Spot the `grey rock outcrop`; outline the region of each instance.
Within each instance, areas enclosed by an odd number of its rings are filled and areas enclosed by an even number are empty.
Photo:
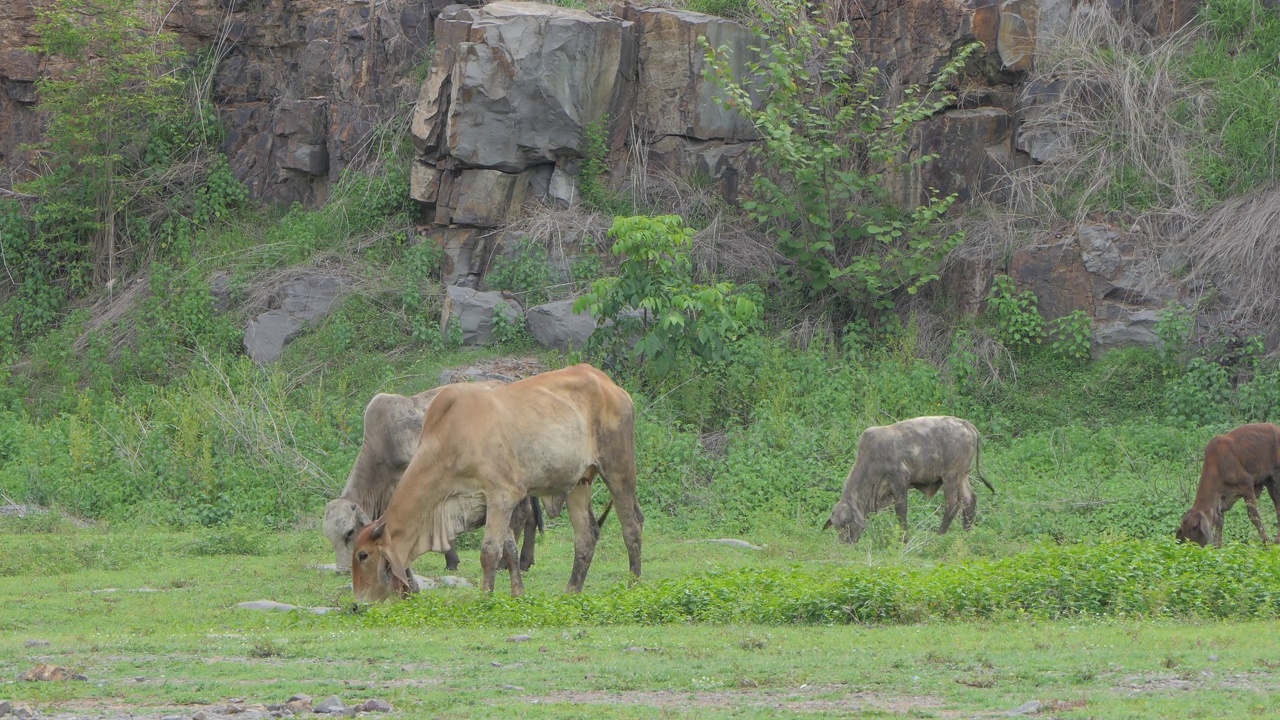
[[[536,199],[552,205],[571,205],[578,200],[578,180],[590,128],[607,119],[609,126],[601,128],[614,172],[623,169],[632,126],[645,143],[667,142],[668,169],[698,171],[737,188],[747,163],[746,147],[725,150],[755,136],[754,127],[737,113],[712,101],[719,91],[703,74],[705,59],[698,37],[733,48],[732,60],[742,73],[753,58],[751,34],[742,25],[709,15],[659,8],[624,8],[622,19],[541,4],[503,0],[480,8],[450,7],[442,13],[436,24],[437,42],[430,73],[421,88],[411,127],[419,153],[411,172],[411,196],[427,206],[435,224],[495,227],[524,202]]]
[[[411,176],[413,198],[433,207],[435,223],[495,226],[523,202],[537,174],[546,173],[548,187],[557,163],[582,158],[588,125],[601,121],[607,113],[632,92],[629,85],[634,75],[634,40],[631,24],[600,17],[586,12],[533,3],[501,1],[476,9],[454,6],[444,10],[436,24],[438,40],[429,75],[422,84],[410,127],[420,154]]]
[[[338,278],[322,274],[310,274],[290,280],[271,293],[268,299],[269,310],[251,319],[245,332],[243,343],[246,354],[257,363],[264,364],[278,360],[287,344],[332,312],[342,297],[345,287]]]
[[[523,310],[512,295],[502,292],[481,292],[470,288],[451,286],[447,288],[441,319],[441,332],[449,335],[453,322],[460,326],[463,345],[485,345],[495,342],[495,315],[503,313],[508,323],[523,324]]]
[[[321,714],[341,714],[346,708],[338,696],[331,696],[314,705],[314,712]]]
[[[650,137],[678,136],[695,140],[713,140],[736,141],[754,139],[757,133],[750,120],[715,101],[726,98],[713,81],[703,76],[706,68],[705,52],[699,41],[704,37],[712,48],[729,47],[728,59],[739,77],[747,76],[748,64],[759,59],[752,47],[759,44],[744,26],[729,20],[700,13],[662,8],[646,8],[627,5],[622,11],[622,18],[635,24],[638,37],[638,70],[634,103],[635,121],[639,130]]]
[[[537,342],[546,347],[563,350],[574,350],[583,348],[596,328],[595,319],[588,313],[573,313],[574,300],[564,300],[548,303],[530,308],[525,316],[526,327]]]
[[[1170,301],[1180,299],[1181,288],[1164,280],[1157,259],[1143,254],[1138,243],[1115,229],[1099,225],[1080,225],[1072,235],[1055,242],[1021,248],[1014,253],[1008,272],[1020,289],[1036,293],[1040,313],[1049,321],[1079,310],[1093,318],[1093,346],[1099,350],[1129,345],[1154,345],[1159,341],[1154,331],[1160,310]]]

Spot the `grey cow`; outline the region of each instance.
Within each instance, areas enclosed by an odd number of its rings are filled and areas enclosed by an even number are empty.
[[[962,512],[964,529],[968,530],[975,520],[977,500],[969,481],[969,472],[980,454],[980,437],[975,427],[966,420],[948,416],[929,416],[906,420],[887,426],[870,427],[859,437],[857,458],[845,482],[841,498],[836,503],[824,528],[836,527],[842,541],[856,543],[867,525],[868,516],[893,502],[903,531],[903,543],[908,540],[908,489],[915,488],[931,498],[940,488],[944,492],[945,508],[939,535],[947,531],[957,512]],[[993,488],[975,466],[975,474],[994,493]]]
[[[382,515],[418,444],[427,408],[441,388],[436,388],[410,397],[380,393],[369,402],[364,415],[364,440],[341,497],[328,502],[321,529],[334,547],[338,569],[347,570],[350,566],[355,535],[363,527]],[[542,529],[541,512],[534,499],[530,498],[518,505],[513,515],[511,525],[518,538],[522,531],[524,535],[520,561],[523,570],[533,564],[535,532]],[[466,518],[466,529],[471,530],[484,525],[484,506],[478,506],[476,516]],[[455,547],[445,552],[447,570],[456,570],[460,561]],[[488,389],[505,384],[501,381],[488,381],[475,384]]]

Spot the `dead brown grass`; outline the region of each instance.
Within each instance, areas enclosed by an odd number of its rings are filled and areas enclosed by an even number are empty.
[[[1188,279],[1194,283],[1214,286],[1220,291],[1218,299],[1233,318],[1263,327],[1275,327],[1280,321],[1280,246],[1275,230],[1280,224],[1280,187],[1270,187],[1223,203],[1199,223],[1189,228],[1175,248],[1186,260]]]
[[[1186,51],[1193,37],[1189,29],[1156,38],[1128,20],[1118,20],[1107,10],[1084,7],[1074,13],[1062,37],[1038,51],[1035,71],[1026,87],[1061,84],[1058,100],[1044,103],[1023,122],[1022,133],[1043,132],[1058,135],[1052,160],[1041,165],[1009,172],[1000,191],[1009,197],[1008,206],[1016,215],[1079,222],[1100,209],[1130,222],[1165,228],[1195,219],[1204,184],[1192,165],[1193,153],[1201,151],[1212,134],[1205,128],[1213,93],[1210,87],[1183,79],[1176,72],[1178,56]]]

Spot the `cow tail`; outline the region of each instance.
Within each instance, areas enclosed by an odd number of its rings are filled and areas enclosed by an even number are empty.
[[[612,508],[613,502],[612,498],[610,498],[597,521],[597,528],[601,527],[608,516]]]
[[[539,534],[545,534],[545,522],[541,499],[535,496],[531,496],[530,501],[532,504],[532,509],[536,527]]]
[[[975,426],[975,443],[976,447],[975,464],[975,473],[980,481],[994,494],[996,493],[994,488],[982,474],[980,468],[981,444],[981,435],[977,431]]]

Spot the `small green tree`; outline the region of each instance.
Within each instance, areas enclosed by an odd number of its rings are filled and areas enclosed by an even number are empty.
[[[114,278],[121,260],[129,256],[134,246],[151,237],[163,218],[157,218],[156,207],[180,185],[201,186],[203,177],[177,177],[163,171],[176,152],[192,145],[186,98],[187,81],[178,70],[183,57],[172,34],[150,28],[135,0],[59,0],[38,11],[34,31],[41,37],[36,49],[52,59],[52,75],[37,82],[40,107],[50,117],[45,139],[35,147],[43,175],[23,188],[41,198],[33,213],[45,262],[66,275],[74,292],[93,280]],[[207,132],[214,118],[210,109],[202,107],[195,123]],[[217,200],[244,192],[236,187],[218,192]],[[229,173],[221,172],[216,179],[223,183]]]
[[[728,359],[732,343],[744,335],[759,318],[760,308],[747,296],[735,294],[733,283],[697,284],[692,279],[692,264],[688,255],[694,233],[678,215],[616,217],[607,235],[615,241],[611,251],[622,258],[617,276],[598,280],[574,303],[574,312],[589,312],[601,327],[592,335],[590,350],[604,353],[623,363],[649,362],[656,375],[665,375],[682,362],[718,363]]]
[[[906,86],[901,102],[890,102],[882,94],[882,79],[875,67],[857,70],[853,30],[845,21],[828,27],[809,18],[811,4],[798,0],[777,0],[776,13],[764,12],[753,29],[760,45],[752,49],[763,59],[746,63],[746,77],[739,79],[727,47],[707,49],[707,75],[725,91],[719,101],[751,120],[761,137],[756,150],[765,171],[754,178],[750,198],[742,205],[754,219],[776,232],[779,251],[793,263],[793,270],[814,293],[833,291],[877,309],[892,308],[894,295],[902,290],[912,294],[937,277],[940,263],[963,239],[963,234],[939,232],[938,221],[957,199],[931,190],[924,203],[903,211],[888,201],[886,186],[889,175],[904,166],[918,166],[937,158],[929,153],[908,159],[910,131],[918,123],[954,103],[957,96],[945,88],[981,43],[962,47],[928,87]]]

